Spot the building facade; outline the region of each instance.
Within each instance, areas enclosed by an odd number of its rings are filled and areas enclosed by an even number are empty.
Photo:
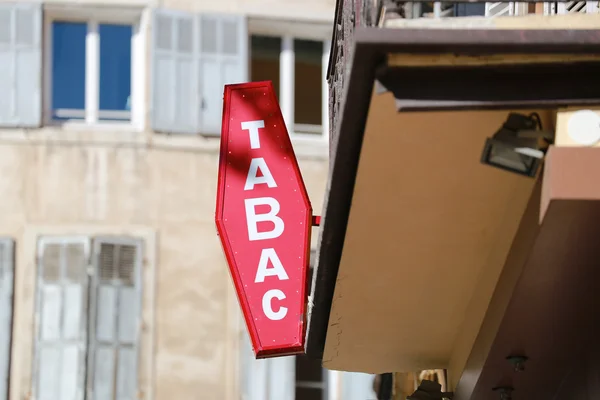
[[[397,1],[338,0],[328,78],[330,85],[330,167],[312,285],[307,342],[307,356],[321,359],[325,368],[381,374],[381,399],[451,399],[459,400],[541,398],[591,399],[598,396],[598,347],[592,339],[599,319],[580,309],[583,304],[599,304],[596,247],[587,240],[598,228],[592,222],[600,211],[600,195],[593,180],[600,157],[600,95],[598,85],[600,16],[597,2],[526,3],[409,3]]]
[[[214,225],[214,214],[223,85],[251,80],[273,79],[315,212],[320,211],[327,171],[328,148],[327,87],[324,78],[330,45],[333,0],[289,1],[243,0],[205,1],[86,1],[0,2],[0,256],[1,266],[0,321],[0,399],[22,400],[145,399],[285,399],[262,394],[276,392],[270,361],[255,361],[249,354],[245,329]],[[368,374],[354,380],[324,373],[318,364],[318,380],[305,386],[319,390],[317,397],[295,396],[299,399],[340,399],[342,388],[357,382],[359,391],[371,384]],[[304,367],[290,358],[286,378],[293,386]],[[262,382],[251,387],[245,383],[258,380],[250,374],[262,367],[265,372]]]

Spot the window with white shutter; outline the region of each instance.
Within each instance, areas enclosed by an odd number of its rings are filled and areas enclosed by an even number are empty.
[[[0,3],[0,127],[36,127],[41,124],[41,27],[42,16],[40,3],[26,3]]]
[[[248,81],[248,35],[245,17],[234,15],[201,15],[199,19],[200,33],[200,63],[199,67],[201,91],[201,134],[219,134],[222,120],[223,90],[226,84],[242,83]]]
[[[12,239],[4,238],[0,238],[0,400],[7,400],[8,398],[11,347],[12,327],[13,305],[14,267],[14,243]]]
[[[91,240],[87,238],[45,237],[38,242],[38,271],[36,297],[36,342],[34,358],[33,387],[33,397],[37,400],[133,400],[138,398],[138,368],[139,328],[141,324],[141,241],[127,238],[102,237]],[[0,257],[3,248],[0,240]]]
[[[90,334],[88,358],[88,396],[86,400],[133,400],[138,398],[138,361],[141,292],[141,243],[135,240],[116,238],[99,238],[94,241],[94,272],[92,276],[90,304]]]
[[[152,29],[153,33],[153,47],[152,124],[154,130],[163,132],[187,134],[198,133],[199,125],[199,106],[197,63],[197,55],[194,49],[197,45],[195,19],[191,14],[164,10],[155,10]]]
[[[221,124],[223,89],[225,84],[247,82],[248,70],[248,41],[246,21],[245,17],[234,15],[200,15],[157,9],[154,11],[153,28],[153,53],[152,118],[153,130],[161,132],[187,134],[219,134]]]
[[[34,398],[38,400],[84,400],[85,364],[87,342],[88,270],[89,241],[85,238],[42,238],[38,244],[38,269],[36,299],[36,343],[34,361],[33,388]]]

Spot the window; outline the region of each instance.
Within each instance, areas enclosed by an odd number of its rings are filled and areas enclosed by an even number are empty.
[[[327,117],[328,113],[324,107],[329,107],[326,100],[328,91],[324,75],[324,69],[327,65],[329,47],[326,42],[300,39],[251,35],[251,81],[271,80],[276,91],[289,133],[293,135],[302,135],[306,137],[327,137],[323,133],[323,127],[327,128],[328,122]]]
[[[278,37],[261,36],[251,35],[251,81],[260,81],[271,80],[273,84],[273,88],[279,101],[280,89],[280,55],[282,44],[282,40]]]
[[[54,118],[76,118],[85,119],[85,95],[86,57],[85,52],[86,48],[87,24],[83,23],[53,22],[52,27],[52,105]]]
[[[304,355],[295,356],[296,367],[295,392],[295,400],[327,400],[327,370],[323,369],[321,365],[321,361],[317,359],[311,359]]]
[[[436,17],[458,17],[481,16],[491,17],[502,16],[522,15],[527,13],[528,8],[527,3],[509,2],[462,3],[452,2],[432,2],[430,3],[414,3],[408,6],[407,15],[414,18],[421,17],[429,18]]]
[[[133,28],[129,25],[121,25],[99,24],[100,51],[99,55],[100,61],[99,119],[130,120],[131,70],[131,47]]]
[[[486,3],[460,3],[455,5],[455,14],[457,17],[478,16],[485,16],[486,12]]]
[[[36,293],[36,340],[33,381],[34,397],[40,400],[73,399],[132,399],[138,396],[137,364],[139,342],[138,331],[141,315],[141,282],[140,278],[141,244],[138,240],[119,238],[86,238],[44,237],[38,242],[38,271]]]
[[[596,13],[600,11],[600,6],[598,1],[570,1],[566,2],[545,2],[543,8],[545,15],[561,14],[582,13]]]
[[[103,18],[86,20],[63,18],[59,15],[49,19],[47,30],[48,35],[47,48],[48,56],[47,88],[49,92],[47,98],[50,120],[60,124],[69,121],[89,124],[106,123],[134,124],[140,128],[143,123],[143,96],[141,92],[143,85],[143,71],[136,67],[144,65],[138,54],[144,51],[140,38],[139,26],[130,22],[118,21]],[[136,82],[134,69],[139,76]]]
[[[0,400],[8,400],[8,391],[10,363],[12,328],[13,302],[14,270],[14,243],[11,239],[5,238],[0,238]]]
[[[153,23],[153,45],[152,124],[155,131],[171,133],[216,135],[220,134],[222,118],[223,85],[246,82],[248,75],[248,39],[245,17],[236,15],[196,14],[155,9]]]
[[[322,94],[324,80],[322,62],[323,53],[330,49],[324,49],[324,42],[294,39],[295,64],[294,69],[294,132],[299,133],[322,134]]]
[[[18,2],[20,3],[0,3],[0,127],[38,127],[41,122],[41,54],[41,24],[42,20],[41,3]]]
[[[295,357],[295,400],[327,400],[328,396],[328,388],[327,381],[328,371],[322,367],[320,359],[312,359],[305,355],[299,355]],[[310,257],[310,262],[307,280],[307,293],[310,294],[314,270],[314,264],[316,260],[316,250],[311,248]]]

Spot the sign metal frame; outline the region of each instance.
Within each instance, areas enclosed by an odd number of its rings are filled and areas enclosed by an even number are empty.
[[[282,114],[271,81],[264,81],[229,85],[225,85],[224,95],[215,220],[218,233],[251,340],[256,358],[265,358],[304,353],[305,347],[307,300],[307,279],[309,270],[311,235],[312,226],[318,223],[313,215],[310,201]],[[279,198],[283,202],[281,208],[297,207],[297,211],[305,216],[301,221],[285,221],[285,227],[290,226],[291,231],[301,236],[303,253],[298,256],[298,265],[286,266],[287,273],[293,278],[287,285],[296,285],[292,288],[298,291],[291,297],[301,303],[287,304],[292,322],[287,321],[287,327],[278,332],[273,332],[273,322],[257,316],[258,302],[256,298],[251,298],[248,277],[257,271],[249,271],[244,252],[246,246],[261,246],[260,241],[252,242],[248,232],[247,243],[232,242],[232,229],[239,239],[239,230],[245,230],[249,223],[247,213],[245,221],[227,221],[226,203],[228,194],[231,189],[228,183],[228,174],[247,166],[250,156],[235,153],[240,151],[234,144],[238,141],[252,142],[247,132],[243,133],[231,125],[234,113],[244,113],[246,107],[253,107],[252,113],[263,113],[269,116],[269,121],[276,123],[260,130],[260,138],[276,141],[279,146],[277,151],[284,155],[285,161],[278,160],[277,169],[270,170],[276,175],[283,176],[294,181],[298,189]],[[255,93],[262,89],[268,103],[261,99],[262,103],[249,101],[240,102],[239,93]],[[289,234],[285,240],[280,239],[278,249],[285,258],[286,252],[295,251],[292,246],[286,246],[285,241],[290,241]],[[270,275],[260,284],[268,286],[277,279]],[[291,196],[302,197],[295,205],[289,204]],[[281,166],[287,162],[288,171],[283,172]],[[274,343],[263,343],[268,330],[269,341]],[[296,332],[290,336],[292,324]],[[240,201],[239,207],[244,208],[244,202]],[[243,264],[244,271],[240,270],[239,264]],[[238,95],[237,101],[233,96],[237,91]],[[264,296],[261,303],[264,310]],[[295,225],[287,222],[300,223]],[[251,152],[250,146],[246,149]],[[275,187],[281,192],[281,188]]]

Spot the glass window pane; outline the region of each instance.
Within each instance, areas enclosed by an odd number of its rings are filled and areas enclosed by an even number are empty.
[[[11,44],[11,38],[12,34],[11,32],[12,28],[11,19],[11,13],[10,9],[6,8],[7,9],[0,9],[0,44]]]
[[[322,389],[306,388],[296,388],[295,395],[295,400],[323,400],[324,398]]]
[[[201,44],[201,52],[206,53],[217,53],[218,49],[217,48],[218,22],[213,18],[207,17],[203,17],[201,21],[201,28],[200,26],[201,34],[200,40]]]
[[[323,369],[320,360],[308,358],[306,355],[297,355],[296,358],[296,381],[309,382],[323,382]]]
[[[238,54],[239,50],[238,48],[239,44],[239,32],[240,26],[238,22],[234,21],[224,21],[223,24],[222,33],[223,53],[225,54],[234,55]]]
[[[277,37],[259,36],[252,35],[251,40],[251,81],[263,81],[268,80],[272,81],[273,87],[277,98],[279,98],[279,83],[280,79],[279,72],[279,60],[281,49],[281,38]]]
[[[295,64],[295,122],[296,126],[294,131],[297,133],[308,133],[321,134],[321,129],[317,128],[322,124],[321,118],[322,110],[322,66],[323,42],[306,40],[296,40],[294,42]],[[301,125],[310,125],[304,127]]]
[[[85,115],[85,56],[86,46],[87,24],[83,23],[61,22],[57,21],[52,23],[52,101],[53,119],[83,119]]]
[[[177,29],[178,27],[177,43],[179,52],[191,54],[193,51],[193,36],[194,28],[192,19],[183,18],[178,20]]]
[[[100,52],[100,85],[99,120],[130,120],[131,72],[131,53],[132,25],[99,24]]]
[[[459,17],[474,16],[485,16],[485,3],[473,3],[471,4],[467,3],[455,4],[455,15]]]
[[[157,48],[164,50],[171,50],[173,46],[173,19],[170,17],[162,15],[158,15],[156,21],[157,39]]]

